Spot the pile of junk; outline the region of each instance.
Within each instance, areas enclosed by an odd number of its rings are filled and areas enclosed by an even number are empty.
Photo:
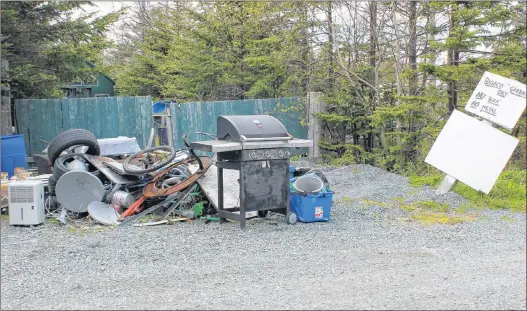
[[[33,155],[39,162],[39,175],[26,180],[9,183],[9,220],[11,225],[28,225],[41,224],[46,218],[53,218],[64,224],[72,223],[88,219],[104,225],[120,225],[147,226],[199,219],[206,222],[215,221],[221,222],[220,212],[215,203],[208,199],[218,193],[206,193],[197,182],[217,160],[213,152],[197,155],[188,141],[189,134],[183,136],[184,149],[176,149],[170,146],[161,146],[140,148],[135,138],[124,137],[97,139],[93,133],[83,129],[72,129],[59,134],[48,144],[44,157]],[[291,211],[301,222],[328,221],[333,194],[323,173],[313,169],[289,167],[289,194]],[[217,138],[211,134],[199,132],[191,134],[205,135],[212,139]],[[266,217],[267,213],[259,213],[258,217]]]
[[[98,140],[93,133],[83,129],[72,129],[59,134],[48,144],[46,156],[50,174],[43,174],[25,181],[10,184],[10,224],[37,224],[42,222],[46,216],[55,218],[63,224],[88,217],[101,224],[108,225],[124,225],[134,223],[145,215],[152,215],[156,224],[166,223],[172,220],[185,220],[197,218],[214,219],[205,215],[214,214],[214,210],[202,196],[196,181],[205,173],[212,163],[211,156],[198,156],[189,148],[177,150],[169,146],[163,146],[140,149],[135,138],[122,137]],[[42,183],[43,213],[36,211],[34,216],[27,210],[21,209],[19,213],[15,213],[19,189],[27,188],[36,183]],[[25,212],[27,221],[23,220]],[[30,209],[36,210],[32,205]]]

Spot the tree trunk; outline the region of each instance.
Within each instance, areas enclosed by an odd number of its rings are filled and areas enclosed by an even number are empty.
[[[301,34],[302,56],[302,60],[304,64],[302,75],[302,93],[306,94],[311,91],[311,81],[310,69],[311,65],[310,54],[310,47],[308,37],[308,3],[300,3],[300,7],[301,13],[300,12],[301,20],[301,28],[302,26]]]
[[[327,15],[328,33],[328,41],[329,45],[328,50],[329,65],[328,72],[329,90],[332,90],[334,86],[335,81],[334,66],[334,49],[333,28],[332,4],[332,2],[329,2],[328,5]]]
[[[458,97],[457,86],[457,82],[452,80],[448,82],[447,92],[448,92],[449,105],[448,108],[450,115],[457,107]],[[447,57],[447,62],[449,66],[458,66],[459,60],[459,52],[458,48],[453,47],[449,47]],[[451,37],[454,29],[457,23],[455,14],[457,10],[457,4],[452,4],[451,7],[450,14],[449,37]]]
[[[377,39],[378,41],[377,32],[377,2],[370,2],[370,41],[369,58],[369,62],[371,69],[371,82],[375,89],[371,91],[372,105],[373,107],[371,112],[375,111],[377,105],[378,95],[377,91],[378,87],[378,76],[376,68],[377,60]],[[371,131],[368,135],[368,151],[371,151],[375,144],[375,136]],[[371,125],[370,128],[372,130]]]
[[[397,2],[392,2],[392,23],[394,27],[395,31],[395,50],[392,49],[394,58],[396,81],[396,85],[397,95],[400,96],[404,95],[403,90],[403,84],[401,80],[401,68],[400,61],[402,58],[400,54],[401,52],[400,42],[400,38],[398,32],[397,6]],[[395,130],[398,134],[401,132],[402,124],[399,118],[396,121]],[[401,139],[399,135],[396,135],[396,141],[399,146],[401,143]],[[398,96],[396,104],[398,107],[401,103],[401,98]]]
[[[417,1],[410,1],[409,6],[409,31],[408,54],[408,59],[410,67],[412,71],[409,80],[409,95],[417,95]]]
[[[427,12],[426,11],[427,19],[426,27],[430,27],[434,31],[428,31],[426,36],[425,53],[432,53],[433,57],[430,59],[425,59],[426,63],[430,62],[431,64],[435,64],[436,60],[436,51],[432,51],[429,46],[430,42],[435,42],[435,34],[436,20],[435,16],[436,12],[432,10],[428,4],[426,4]],[[427,85],[436,86],[436,79],[433,75],[429,83],[428,80],[428,73],[424,71],[422,82],[422,88],[425,89]]]

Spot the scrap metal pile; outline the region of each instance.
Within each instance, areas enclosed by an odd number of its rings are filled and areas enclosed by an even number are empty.
[[[205,201],[201,201],[201,195],[196,181],[206,172],[212,162],[210,157],[196,155],[184,138],[187,149],[177,150],[167,146],[149,148],[130,154],[116,153],[101,157],[101,148],[96,138],[91,132],[81,129],[73,129],[60,134],[51,141],[48,147],[48,157],[53,170],[48,180],[48,190],[45,202],[48,215],[58,215],[57,219],[65,224],[68,219],[80,218],[88,216],[99,223],[109,225],[125,225],[133,223],[147,214],[156,215],[151,224],[168,223],[171,215],[177,215],[179,219],[189,219],[214,212],[212,207]]]

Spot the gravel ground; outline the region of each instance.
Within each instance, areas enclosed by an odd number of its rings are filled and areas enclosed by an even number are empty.
[[[222,225],[197,222],[142,228],[127,227],[89,233],[48,224],[32,228],[10,227],[4,219],[1,224],[1,309],[522,309],[526,309],[526,214],[487,210],[477,211],[477,220],[450,225],[426,225],[410,219],[405,211],[393,206],[393,198],[404,198],[407,202],[431,200],[456,208],[467,202],[455,193],[435,198],[433,189],[410,187],[406,178],[366,165],[355,165],[341,168],[323,168],[335,191],[331,222],[287,226],[282,216],[273,216],[265,220],[251,220],[246,231],[241,231],[235,223]]]

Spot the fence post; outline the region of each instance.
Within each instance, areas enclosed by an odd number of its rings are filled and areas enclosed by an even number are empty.
[[[12,134],[11,109],[10,86],[0,86],[1,95],[0,96],[0,134],[5,135]],[[0,71],[0,76],[3,81],[7,80],[8,76],[7,74],[9,69],[8,61],[2,59],[0,66],[1,66]]]
[[[320,158],[320,148],[318,144],[321,137],[322,131],[322,127],[321,123],[316,116],[316,114],[324,111],[325,107],[324,103],[322,99],[323,93],[321,92],[308,92],[307,97],[307,111],[308,139],[313,141],[312,145],[309,149],[309,158]]]
[[[11,110],[10,88],[7,86],[0,86],[1,91],[0,100],[1,105],[0,112],[1,113],[0,120],[1,118],[0,133],[2,135],[7,135],[12,134]]]

